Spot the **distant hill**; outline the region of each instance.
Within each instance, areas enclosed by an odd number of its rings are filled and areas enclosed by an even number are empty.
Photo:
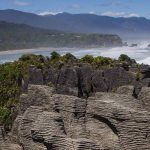
[[[0,20],[9,22],[25,24],[37,27],[48,29],[53,29],[65,31],[69,32],[88,33],[97,33],[112,34],[116,34],[122,37],[123,38],[140,38],[138,39],[146,38],[150,38],[150,20],[141,17],[121,18],[116,18],[104,16],[100,16],[92,14],[75,14],[63,13],[55,15],[40,16],[35,14],[23,12],[15,10],[7,9],[9,10],[0,10]]]
[[[121,46],[122,42],[121,38],[116,35],[93,34],[87,34],[71,33],[67,33],[59,31],[53,30],[49,30],[38,28],[33,27],[23,24],[17,24],[4,22],[0,22],[0,50],[18,49],[42,47],[102,47],[117,46]]]

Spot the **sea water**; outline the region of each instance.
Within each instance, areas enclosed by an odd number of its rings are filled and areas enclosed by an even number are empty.
[[[12,62],[16,60],[22,56],[24,54],[32,53],[37,55],[50,56],[50,53],[54,50],[63,55],[68,52],[72,53],[72,54],[78,58],[80,58],[87,54],[89,54],[95,56],[100,56],[109,57],[117,59],[120,55],[121,54],[126,54],[130,57],[134,59],[139,63],[149,64],[150,66],[150,49],[148,46],[148,45],[150,42],[144,41],[146,42],[140,42],[137,47],[132,47],[128,46],[111,48],[94,48],[90,49],[68,48],[60,48],[54,49],[50,48],[42,49],[21,50],[14,51],[0,52],[0,63]]]

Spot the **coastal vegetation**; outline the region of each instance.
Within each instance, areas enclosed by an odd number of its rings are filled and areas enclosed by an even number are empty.
[[[118,64],[124,62],[128,63],[132,59],[125,55],[121,55],[118,60],[112,59],[107,57],[97,56],[99,57],[94,57],[91,55],[87,55],[79,59],[74,56],[70,53],[66,53],[66,54],[62,56],[58,53],[56,52],[52,52],[50,57],[45,57],[41,55],[37,55],[29,54],[24,55],[18,60],[14,62],[2,64],[0,66],[0,124],[10,125],[13,120],[11,113],[12,113],[12,108],[18,109],[17,108],[18,100],[20,95],[22,91],[22,81],[28,79],[28,69],[30,65],[33,65],[42,70],[52,67],[54,68],[61,69],[61,67],[69,64],[70,65],[82,64],[86,63],[92,65],[93,67],[101,69],[102,68],[109,68],[114,67]],[[48,83],[49,86],[53,86],[52,83]]]
[[[72,33],[60,31],[52,30],[41,29],[39,28],[33,27],[23,24],[17,24],[4,22],[0,22],[0,51],[2,51],[14,49],[25,49],[29,48],[48,47],[83,47],[81,48],[88,47],[105,47],[122,46],[122,41],[120,37],[115,35],[95,34],[94,34]]]

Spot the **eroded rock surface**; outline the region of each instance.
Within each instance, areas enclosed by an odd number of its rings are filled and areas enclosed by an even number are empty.
[[[126,85],[134,85],[134,84],[136,80],[136,75],[130,71],[125,71],[127,70],[122,67],[118,67],[101,69],[97,69],[90,65],[90,64],[82,64],[63,66],[61,69],[51,68],[44,70],[43,71],[32,66],[29,69],[29,83],[32,84],[42,85],[41,84],[47,85],[50,83],[52,83],[56,89],[57,93],[62,94],[72,95],[84,98],[86,98],[92,95],[92,93],[99,92],[109,92],[117,89],[118,87]]]
[[[28,93],[21,96],[20,101],[20,109],[19,114],[14,123],[11,133],[9,133],[9,138],[11,143],[23,150],[150,150],[150,111],[145,109],[142,104],[140,100],[135,99],[131,94],[123,93],[107,93],[101,92],[97,93],[93,96],[86,99],[82,99],[75,96],[71,96],[56,94],[53,89],[46,86],[36,85],[30,85],[28,89]],[[126,89],[133,89],[133,87],[129,87]],[[9,148],[5,148],[4,150],[9,150]]]

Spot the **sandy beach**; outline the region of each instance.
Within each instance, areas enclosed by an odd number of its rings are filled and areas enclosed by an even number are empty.
[[[77,48],[39,48],[26,49],[16,50],[12,50],[4,51],[0,52],[0,64],[3,63],[8,62],[12,62],[16,60],[22,56],[24,54],[32,53],[37,55],[50,56],[50,54],[52,51],[56,51],[62,55],[63,55],[68,52],[72,53],[72,54],[78,58],[80,58],[88,54],[95,56],[100,56],[109,57],[117,59],[120,55],[121,54],[126,54],[130,57],[134,59],[139,63],[141,63],[150,64],[150,51],[147,47],[139,45],[138,47],[125,47],[107,48],[93,48],[89,49],[81,48],[83,49]]]
[[[44,51],[49,51],[50,52],[59,50],[60,48],[42,48],[43,47],[39,48],[26,49],[14,50],[0,51],[0,55],[13,54],[24,54],[37,52]],[[67,49],[65,48],[61,48],[62,49]]]

